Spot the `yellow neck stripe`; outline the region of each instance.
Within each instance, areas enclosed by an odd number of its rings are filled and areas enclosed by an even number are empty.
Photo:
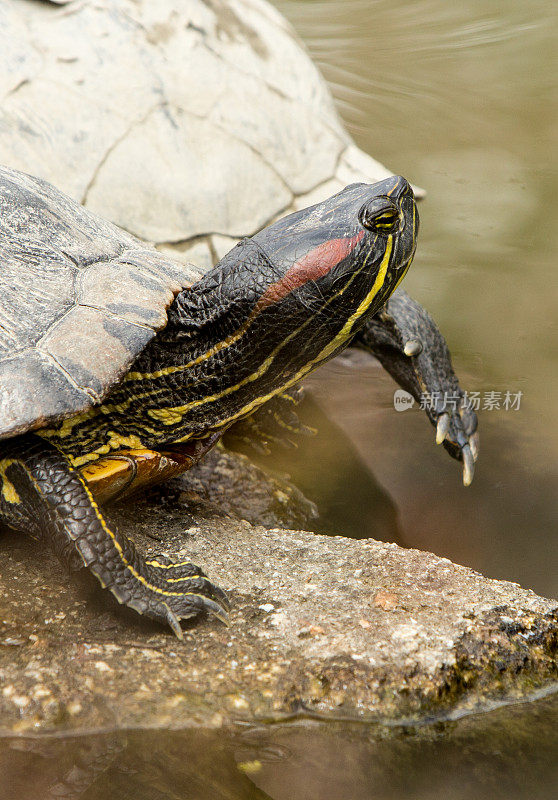
[[[326,345],[316,358],[311,361],[300,370],[287,382],[277,389],[263,396],[257,397],[233,415],[220,423],[220,427],[228,425],[235,420],[248,414],[257,407],[264,403],[280,391],[296,383],[316,366],[334,353],[342,343],[348,339],[356,322],[368,309],[377,295],[384,283],[390,260],[393,244],[393,236],[388,236],[384,255],[376,278],[370,291],[333,340]],[[261,365],[255,372],[235,385],[228,388],[217,394],[197,400],[186,405],[172,408],[148,410],[148,414],[169,425],[179,423],[185,413],[193,408],[209,402],[213,402],[239,389],[244,385],[257,379],[269,368],[278,350],[282,347],[303,328],[299,328],[283,341]],[[342,294],[350,283],[349,281],[336,296]],[[191,434],[177,441],[186,441]],[[364,262],[363,269],[367,268]]]

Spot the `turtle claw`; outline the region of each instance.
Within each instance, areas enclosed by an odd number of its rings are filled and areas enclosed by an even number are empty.
[[[471,435],[469,439],[469,443],[473,457],[475,463],[479,457],[480,445],[480,441],[478,432],[476,432]]]
[[[210,613],[219,620],[227,626],[230,624],[229,615],[225,609],[217,603],[211,600],[204,598],[203,606],[206,611]]]
[[[475,464],[479,454],[479,435],[476,430],[477,424],[477,418],[470,404],[462,393],[460,406],[455,408],[444,403],[441,407],[439,406],[430,417],[432,423],[436,428],[436,444],[443,444],[450,455],[463,463],[463,484],[468,487],[474,478]]]
[[[184,638],[183,631],[181,627],[179,619],[169,606],[165,604],[166,610],[166,620],[176,637],[182,642]]]
[[[213,593],[213,597],[215,601],[219,603],[225,611],[229,611],[231,607],[231,604],[226,593],[219,587],[212,584]],[[210,610],[215,613],[211,608]]]
[[[227,625],[229,624],[229,616],[227,611],[230,607],[229,601],[224,593],[218,587],[212,586],[213,592],[213,596],[221,600],[221,594],[224,598],[223,605],[219,602],[204,595],[193,594],[188,597],[188,603],[190,607],[181,618],[186,619],[190,617],[196,616],[200,613],[208,613],[214,616],[222,622]]]
[[[230,605],[225,593],[217,587],[212,587],[214,596],[218,597],[222,601],[223,605],[208,597],[196,594],[191,594],[187,599],[187,605],[176,612],[166,603],[162,603],[164,620],[170,627],[177,638],[183,642],[184,636],[181,624],[181,620],[185,620],[197,616],[201,611],[212,615],[228,626],[229,624],[229,616],[224,606],[228,609]]]
[[[473,478],[474,464],[479,452],[478,436],[475,432],[477,427],[477,419],[473,405],[460,387],[452,365],[448,346],[437,326],[427,312],[403,291],[398,289],[389,299],[384,308],[369,321],[353,340],[353,345],[372,353],[405,391],[409,392],[425,411],[436,432],[436,444],[442,444],[451,457],[464,463],[464,484],[469,485]]]
[[[466,487],[472,483],[474,475],[474,459],[471,447],[469,444],[465,444],[462,448],[461,452],[463,461],[463,485]]]
[[[179,620],[184,620],[196,616],[202,610],[213,615],[227,626],[229,625],[229,616],[226,610],[220,605],[209,598],[198,595],[199,601],[193,605],[192,610],[181,614],[180,617],[166,604],[164,604],[165,610],[165,620],[168,624],[177,638],[182,642],[184,638],[184,633]]]
[[[143,565],[142,576],[145,581],[141,584],[143,596],[126,602],[139,612],[170,626],[172,630],[179,640],[184,639],[180,621],[194,618],[207,612],[227,624],[230,604],[226,594],[221,588],[213,584],[200,568],[188,561],[175,561],[161,553],[153,557]]]
[[[419,340],[415,339],[411,339],[405,343],[403,350],[405,355],[409,357],[414,357],[418,355],[422,352],[423,348],[422,344]]]
[[[444,411],[439,417],[437,422],[436,439],[436,444],[439,445],[443,443],[449,431],[450,425],[450,418],[448,413]]]

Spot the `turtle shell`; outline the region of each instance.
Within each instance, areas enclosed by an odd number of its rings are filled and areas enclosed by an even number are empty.
[[[392,173],[357,148],[343,128],[327,86],[288,23],[272,5],[261,0],[82,0],[62,11],[50,2],[0,2],[0,162],[46,179],[91,210],[178,258],[208,267],[231,249],[239,238],[252,235],[276,217],[322,200],[353,182],[375,182]]]
[[[166,310],[180,289],[190,286],[200,276],[195,267],[174,262],[126,232],[90,212],[45,181],[0,166],[0,438],[11,436],[85,410],[99,402],[128,369],[138,354],[167,322]]]

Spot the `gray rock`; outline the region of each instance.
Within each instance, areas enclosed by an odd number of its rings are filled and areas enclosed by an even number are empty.
[[[244,459],[217,451],[206,464],[163,489],[112,510],[115,518],[130,531],[144,549],[188,554],[229,590],[233,606],[229,628],[211,619],[187,629],[183,644],[156,626],[131,624],[127,614],[115,615],[95,586],[71,581],[55,559],[21,537],[5,535],[1,550],[0,611],[0,732],[138,727],[220,726],[232,720],[281,718],[300,711],[325,718],[418,719],[434,715],[454,716],[494,701],[525,696],[557,678],[558,601],[545,600],[513,583],[491,580],[438,556],[371,540],[357,541],[256,524],[307,524],[312,511],[290,486],[265,478]],[[249,514],[253,524],[234,516]]]

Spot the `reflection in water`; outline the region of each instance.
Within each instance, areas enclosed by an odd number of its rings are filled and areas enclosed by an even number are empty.
[[[16,738],[0,739],[0,800],[39,798],[46,800],[53,798],[80,798],[106,770],[110,769],[125,749],[125,737],[118,732],[103,735],[72,738]]]
[[[237,766],[229,743],[224,736],[202,731],[168,732],[140,731],[91,735],[73,738],[0,739],[0,800],[79,800],[105,800],[112,797],[121,800],[167,800],[245,798],[249,800],[264,800],[268,796],[255,787]]]
[[[68,738],[0,739],[0,800],[107,800],[288,800],[399,800],[404,797],[419,800],[554,800],[558,778],[558,701],[556,696],[543,701],[505,708],[453,722],[440,722],[421,727],[392,728],[338,723],[305,723],[255,727],[240,726],[229,733],[209,731],[135,731]]]

